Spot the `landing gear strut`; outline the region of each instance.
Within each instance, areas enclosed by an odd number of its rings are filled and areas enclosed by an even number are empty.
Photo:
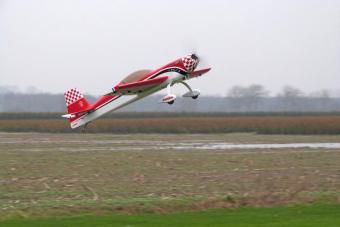
[[[196,89],[192,90],[190,86],[186,83],[182,81],[180,83],[184,85],[189,91],[182,96],[185,97],[191,97],[193,99],[197,99],[200,94],[200,91]]]
[[[160,102],[170,104],[168,105],[172,105],[174,102],[176,98],[176,95],[171,94],[171,88],[172,84],[168,84],[167,87],[167,94],[166,96],[162,98]],[[188,84],[182,81],[178,82],[182,84],[189,90],[189,91],[182,96],[185,97],[191,97],[193,99],[197,99],[199,97],[200,93],[200,91],[196,89],[193,90]]]
[[[166,96],[162,98],[161,102],[164,103],[168,103],[166,104],[172,105],[174,102],[176,98],[176,95],[171,94],[171,84],[168,84],[167,89],[167,94]]]

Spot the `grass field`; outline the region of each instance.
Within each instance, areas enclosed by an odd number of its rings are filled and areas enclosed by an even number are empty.
[[[113,133],[117,134],[126,133],[179,133],[183,134],[188,133],[222,133],[253,132],[261,134],[340,134],[340,117],[338,113],[311,114],[307,115],[293,114],[251,114],[247,115],[243,114],[193,114],[188,113],[184,114],[158,113],[119,113],[92,122],[87,128],[87,133]],[[26,113],[28,114],[3,114],[0,114],[0,131],[13,132],[66,132],[71,133],[72,131],[67,120],[59,118],[61,114]]]
[[[13,220],[38,218],[37,223],[45,223],[41,218],[72,216],[87,214],[103,216],[97,221],[110,222],[114,217],[107,216],[114,214],[161,214],[179,212],[205,211],[211,209],[274,206],[293,204],[327,203],[338,204],[340,200],[340,154],[339,149],[282,148],[278,149],[226,149],[210,146],[214,144],[238,144],[327,143],[340,143],[340,135],[308,136],[278,135],[262,135],[246,133],[234,134],[126,134],[120,135],[108,134],[0,133],[0,221]],[[122,217],[122,220],[141,220],[142,223],[149,220],[142,216]],[[205,213],[207,220],[201,222],[209,222],[209,215],[219,215],[220,210]],[[337,205],[330,205],[330,215],[336,211],[340,213]],[[96,221],[95,217],[80,216],[79,222],[92,219]],[[56,222],[71,222],[76,219],[57,219]],[[322,219],[333,218],[320,213]],[[178,214],[189,220],[190,215]],[[246,211],[241,208],[239,216]],[[317,206],[315,213],[322,209]],[[257,212],[251,208],[249,212]]]
[[[203,212],[187,213],[180,213],[161,215],[157,214],[139,215],[122,215],[96,216],[86,215],[74,217],[35,219],[19,219],[0,222],[0,227],[43,227],[47,226],[52,227],[80,227],[91,227],[95,226],[108,227],[142,227],[151,226],[158,227],[162,226],[165,227],[184,226],[188,227],[192,226],[199,227],[213,226],[220,227],[230,226],[237,227],[295,227],[335,227],[340,226],[340,205],[322,204],[313,204],[315,205],[266,208],[249,208],[227,209],[211,210]]]

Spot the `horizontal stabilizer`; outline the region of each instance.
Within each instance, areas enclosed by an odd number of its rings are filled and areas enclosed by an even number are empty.
[[[91,112],[91,111],[95,109],[92,108],[86,108],[86,109],[76,112],[69,113],[61,116],[61,117],[69,119],[74,118],[78,116],[83,115],[83,114]]]
[[[67,114],[60,116],[67,119],[70,119],[76,117],[76,115],[70,114]]]

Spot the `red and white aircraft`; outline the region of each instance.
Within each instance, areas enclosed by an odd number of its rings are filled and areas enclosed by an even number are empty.
[[[200,76],[208,72],[212,68],[206,68],[198,70],[195,70],[199,62],[199,58],[194,54],[192,54],[176,60],[156,70],[142,70],[132,73],[115,86],[112,91],[98,99],[97,101],[91,104],[87,101],[77,88],[74,88],[64,93],[68,112],[68,114],[61,116],[68,119],[73,129],[87,124],[103,115],[116,110],[167,87],[167,95],[160,100],[163,103],[173,104],[177,96],[171,93],[171,86],[177,83],[183,84],[189,91],[182,96],[196,99],[200,94],[200,90],[193,89],[185,82],[186,80]]]

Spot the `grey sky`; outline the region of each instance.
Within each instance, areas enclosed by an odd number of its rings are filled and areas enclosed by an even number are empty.
[[[41,90],[55,93],[64,91],[72,87],[77,87],[85,93],[101,94],[106,92],[126,75],[141,68],[154,69],[174,59],[194,50],[204,56],[205,62],[213,67],[213,71],[202,78],[193,80],[189,83],[206,94],[215,94],[224,95],[232,85],[248,85],[254,83],[262,84],[276,94],[286,84],[296,86],[308,92],[323,89],[340,90],[340,0],[287,0],[283,1],[263,0],[213,0],[209,1],[191,0],[184,1],[174,0],[170,1],[134,0],[57,0],[53,1],[43,0],[0,0],[0,85],[15,85],[21,88],[34,86]],[[174,91],[182,92],[181,87]]]

